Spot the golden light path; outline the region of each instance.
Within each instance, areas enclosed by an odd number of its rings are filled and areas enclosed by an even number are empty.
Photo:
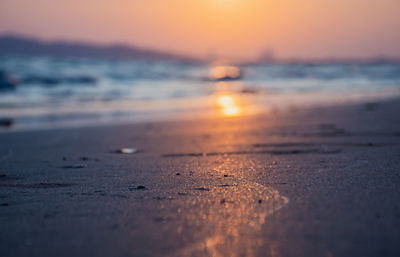
[[[206,177],[203,183],[209,188],[209,191],[201,191],[193,193],[191,198],[187,199],[188,203],[186,208],[182,210],[180,219],[184,219],[187,223],[196,228],[196,234],[197,240],[193,243],[174,253],[173,256],[206,256],[217,257],[230,256],[234,257],[247,256],[252,257],[257,255],[257,250],[267,243],[271,253],[267,253],[268,256],[274,256],[274,242],[264,240],[263,235],[263,227],[269,216],[286,206],[289,202],[288,198],[280,194],[277,190],[246,179],[246,173],[239,171],[244,169],[243,161],[239,159],[222,157],[225,162],[214,168],[213,175],[234,174],[224,179],[224,185],[215,184]],[[248,159],[246,163],[252,166],[261,165],[258,161]],[[207,224],[210,229],[205,229],[204,224]]]

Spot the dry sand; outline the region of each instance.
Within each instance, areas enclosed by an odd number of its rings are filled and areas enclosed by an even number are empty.
[[[312,256],[400,256],[400,99],[385,102],[278,112],[260,116],[213,120],[197,120],[41,131],[0,133],[0,252],[2,257],[33,256]],[[119,154],[114,151],[123,147],[132,147],[140,150],[133,154]]]

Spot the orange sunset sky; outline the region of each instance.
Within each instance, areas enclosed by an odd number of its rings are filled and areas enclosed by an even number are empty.
[[[276,56],[283,58],[325,58],[329,57],[342,58],[364,58],[380,56],[400,58],[400,0],[0,0],[0,34],[13,33],[33,36],[51,40],[57,39],[101,43],[122,43],[202,57],[212,54],[234,58],[256,58],[264,51],[272,49]]]

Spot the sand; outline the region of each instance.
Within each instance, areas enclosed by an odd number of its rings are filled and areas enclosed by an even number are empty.
[[[2,257],[35,256],[312,256],[400,256],[400,124],[400,99],[373,103],[302,109],[293,109],[289,112],[273,112],[251,117],[163,122],[5,133],[0,134],[0,252]],[[134,154],[115,153],[122,147],[138,149]]]

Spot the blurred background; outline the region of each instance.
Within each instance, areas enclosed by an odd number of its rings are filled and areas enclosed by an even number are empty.
[[[190,0],[129,0],[67,0],[0,0],[0,127],[4,129],[27,129],[60,126],[77,126],[92,124],[205,117],[234,117],[291,108],[359,102],[368,102],[400,96],[400,2],[396,0],[355,0],[351,1],[305,0]]]

